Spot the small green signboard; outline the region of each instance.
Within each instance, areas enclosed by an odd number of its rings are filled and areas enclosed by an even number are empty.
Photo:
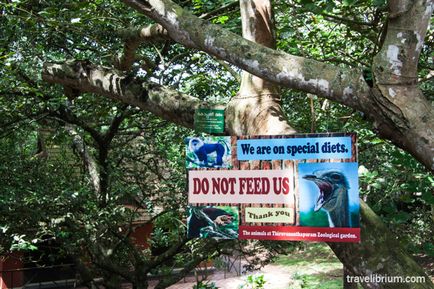
[[[209,133],[224,133],[224,109],[197,108],[195,112],[194,121],[194,128],[198,131]]]

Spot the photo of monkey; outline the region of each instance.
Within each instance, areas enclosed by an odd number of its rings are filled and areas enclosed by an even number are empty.
[[[186,149],[186,168],[232,168],[231,157],[231,146],[230,148],[231,141],[230,137],[191,137],[185,139]]]
[[[223,206],[189,206],[189,215],[187,221],[188,238],[194,238],[198,237],[203,238],[228,239],[237,239],[238,237],[239,215],[237,207]]]

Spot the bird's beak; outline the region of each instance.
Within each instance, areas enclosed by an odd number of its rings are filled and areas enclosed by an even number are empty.
[[[318,186],[319,190],[320,191],[314,207],[315,212],[320,210],[326,201],[325,198],[327,196],[331,193],[333,186],[327,181],[321,178],[319,178],[314,175],[306,175],[302,177],[307,180],[312,181]]]
[[[303,177],[303,178],[308,180],[313,181],[318,178],[314,175],[306,175],[304,176]]]

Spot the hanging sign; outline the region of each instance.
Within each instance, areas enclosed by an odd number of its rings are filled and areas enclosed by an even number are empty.
[[[224,109],[204,108],[199,108],[195,110],[194,121],[194,126],[197,131],[205,132],[212,134],[224,133]]]
[[[273,136],[213,137],[204,138],[194,137],[186,138],[186,165],[188,169],[188,194],[189,204],[188,233],[189,237],[207,237],[227,239],[237,238],[242,239],[320,241],[335,242],[360,242],[358,174],[356,143],[356,135],[348,133],[334,133],[330,134],[306,134]]]

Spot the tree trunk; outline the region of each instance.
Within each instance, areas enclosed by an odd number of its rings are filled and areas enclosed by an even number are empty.
[[[434,129],[426,127],[434,124],[433,106],[427,100],[419,88],[417,70],[418,61],[422,48],[434,5],[432,0],[396,0],[389,3],[389,14],[384,41],[378,54],[374,57],[372,70],[374,77],[374,85],[372,98],[377,104],[374,110],[380,110],[383,115],[382,121],[374,123],[383,137],[390,139],[398,146],[404,148],[413,155],[419,154],[422,147],[428,145],[432,150],[419,157],[420,161],[426,164],[431,162],[430,171],[434,171],[433,145],[434,135]]]
[[[343,268],[343,289],[358,289],[358,287],[357,283],[352,281],[352,279],[350,279],[352,275],[349,269],[345,266]]]
[[[366,203],[360,200],[361,208],[361,244],[332,243],[328,243],[342,263],[344,263],[353,276],[364,276],[368,277],[383,276],[413,277],[418,276],[423,276],[426,281],[418,283],[400,283],[374,282],[375,280],[369,280],[360,284],[365,288],[379,288],[402,289],[407,288],[411,289],[416,288],[434,288],[433,284],[422,268],[414,261],[412,257],[405,252],[399,243],[398,239],[394,237],[378,216],[368,207]]]
[[[226,109],[226,120],[227,131],[232,135],[259,135],[286,134],[295,133],[295,130],[291,128],[285,118],[281,108],[280,101],[279,89],[273,84],[243,70],[240,89],[237,95],[231,99]],[[253,42],[259,43],[267,47],[275,48],[274,26],[270,1],[252,0],[240,0],[243,37]]]
[[[374,274],[386,274],[390,276],[425,276],[425,283],[406,283],[398,284],[392,283],[388,284],[364,283],[364,288],[434,288],[433,284],[423,271],[399,245],[376,214],[370,210],[368,206],[362,203],[361,208],[361,224],[362,242],[358,244],[339,244],[333,243],[329,244],[341,261],[355,275],[368,276]],[[189,127],[193,126],[193,111],[200,101],[194,98],[174,92],[170,89],[158,86],[150,90],[145,86],[139,84],[137,79],[130,84],[125,86],[117,93],[109,88],[110,79],[119,79],[115,72],[108,72],[105,68],[93,67],[85,67],[90,73],[85,76],[71,69],[76,67],[77,62],[72,64],[54,65],[47,64],[44,73],[44,79],[51,82],[69,85],[81,90],[102,94],[140,107],[164,118]],[[237,135],[251,133],[247,130],[248,124],[254,124],[256,115],[244,112],[247,107],[239,98],[237,102],[231,101],[226,113],[228,131]],[[285,124],[279,124],[280,129],[274,131],[265,124],[261,130],[254,130],[258,134],[290,134],[295,131],[283,120],[279,120]],[[278,97],[268,104],[269,113],[261,123],[267,123],[267,117],[273,117],[274,105],[278,104]],[[169,113],[165,113],[169,109],[174,109]],[[235,124],[242,121],[247,124]],[[104,85],[97,85],[97,83],[104,83]],[[109,74],[113,77],[105,77]],[[288,130],[282,129],[287,126]],[[254,100],[259,103],[263,101]]]

